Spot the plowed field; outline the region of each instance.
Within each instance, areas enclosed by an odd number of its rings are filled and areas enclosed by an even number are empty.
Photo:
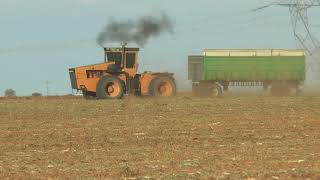
[[[204,99],[187,96],[180,96],[170,99],[134,98],[128,97],[122,100],[110,101],[90,101],[77,98],[38,98],[0,99],[0,179],[6,178],[15,179],[96,179],[151,179],[155,178],[168,179],[270,179],[320,179],[320,97],[229,97],[217,99]]]

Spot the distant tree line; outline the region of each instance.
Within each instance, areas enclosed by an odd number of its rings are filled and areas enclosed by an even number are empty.
[[[31,94],[33,95],[31,96],[36,97],[42,97],[42,94],[37,92],[35,92]]]
[[[12,89],[9,89],[5,90],[4,96],[7,97],[15,97],[16,96],[16,92]]]
[[[6,89],[4,93],[4,96],[7,97],[16,97],[16,91],[12,89]],[[35,97],[42,97],[42,94],[38,92],[35,92],[30,96]]]

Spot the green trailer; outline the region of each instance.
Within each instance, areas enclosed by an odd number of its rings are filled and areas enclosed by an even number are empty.
[[[221,96],[224,91],[228,91],[229,86],[262,86],[265,91],[270,88],[272,93],[287,93],[293,90],[296,92],[300,92],[306,76],[305,65],[305,52],[302,50],[276,49],[205,49],[202,56],[189,56],[188,65],[188,76],[189,80],[192,80],[193,88],[193,92],[197,95]]]

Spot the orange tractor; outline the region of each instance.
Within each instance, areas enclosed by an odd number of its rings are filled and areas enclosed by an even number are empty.
[[[138,56],[139,48],[127,48],[126,44],[119,48],[104,48],[105,55],[104,59],[104,63],[85,66],[69,69],[72,89],[81,90],[85,98],[112,99],[120,99],[126,94],[133,94],[138,96],[142,95],[145,96],[168,97],[173,96],[176,92],[176,84],[172,73],[160,73],[146,72],[142,74],[137,74],[138,66]]]

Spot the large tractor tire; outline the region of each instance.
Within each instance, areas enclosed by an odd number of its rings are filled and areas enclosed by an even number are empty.
[[[96,94],[98,99],[120,99],[123,97],[124,93],[124,89],[125,89],[123,81],[117,77],[113,76],[103,76],[99,81],[97,85],[96,92],[97,90]]]
[[[176,93],[176,85],[173,78],[168,76],[159,76],[157,77],[151,81],[149,88],[149,92],[151,96],[158,97],[170,97],[175,95]]]

